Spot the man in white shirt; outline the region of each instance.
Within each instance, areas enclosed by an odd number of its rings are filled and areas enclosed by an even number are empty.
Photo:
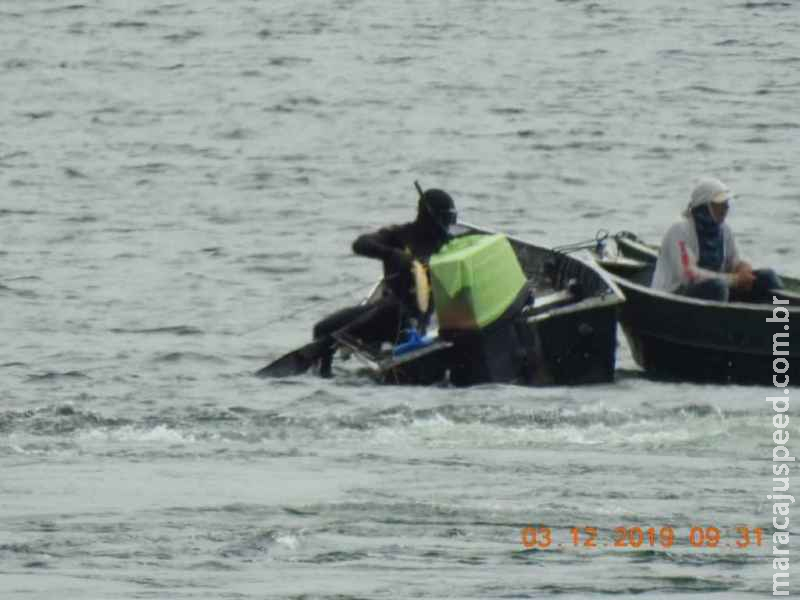
[[[702,177],[697,182],[692,192],[690,201],[683,215],[685,219],[672,225],[664,236],[651,287],[664,291],[707,300],[728,301],[733,291],[733,300],[757,302],[769,300],[769,290],[782,287],[780,281],[774,272],[769,269],[754,271],[749,263],[741,259],[730,227],[724,222],[732,199],[729,188],[719,180],[711,177]]]

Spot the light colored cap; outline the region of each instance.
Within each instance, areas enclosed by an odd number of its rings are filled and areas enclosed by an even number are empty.
[[[694,208],[707,204],[714,203],[724,203],[732,201],[732,195],[729,188],[722,182],[718,179],[711,177],[706,176],[698,178],[694,182],[694,187],[692,191],[690,201],[684,213],[687,217]]]

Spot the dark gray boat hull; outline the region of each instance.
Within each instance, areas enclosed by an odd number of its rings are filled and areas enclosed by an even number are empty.
[[[599,264],[612,275],[626,296],[626,302],[621,309],[620,321],[636,362],[650,374],[658,377],[705,382],[724,382],[773,385],[773,360],[784,357],[789,363],[787,373],[790,379],[800,378],[800,345],[774,346],[775,341],[789,341],[786,337],[773,337],[786,332],[783,323],[768,323],[767,319],[773,317],[773,304],[725,303],[699,300],[661,292],[648,287],[657,255],[644,244],[622,238],[616,242],[622,256],[641,262],[598,259]],[[789,320],[800,324],[800,308],[790,289],[783,294],[788,300]],[[787,356],[775,356],[775,349],[789,352]],[[779,362],[779,368],[784,369],[784,362]]]
[[[452,345],[411,356],[382,361],[377,369],[380,380],[385,383],[428,384],[437,379],[447,379],[458,387],[486,383],[515,383],[529,385],[577,385],[612,382],[615,376],[618,312],[625,298],[613,281],[590,261],[585,261],[513,238],[509,238],[536,298],[536,302],[483,331],[472,334],[440,333],[441,339]],[[461,234],[486,232],[474,226],[458,225]]]

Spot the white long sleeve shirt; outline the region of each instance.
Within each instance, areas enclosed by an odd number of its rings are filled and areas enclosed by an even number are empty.
[[[733,234],[726,222],[721,225],[723,236],[723,264],[721,273],[698,267],[699,247],[694,221],[688,218],[672,225],[666,233],[663,239],[651,286],[653,288],[673,293],[682,285],[701,282],[710,279],[720,279],[730,284],[733,278],[731,274],[741,260],[739,256]]]

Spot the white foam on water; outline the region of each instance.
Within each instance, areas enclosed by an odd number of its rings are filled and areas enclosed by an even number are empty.
[[[479,422],[458,422],[438,413],[425,418],[415,418],[411,423],[376,427],[368,431],[366,442],[379,446],[406,445],[432,447],[463,447],[510,448],[570,446],[617,449],[626,447],[643,449],[684,448],[696,445],[711,445],[731,435],[742,424],[743,418],[726,418],[717,410],[702,416],[682,412],[650,419],[641,414],[630,415],[622,411],[602,409],[579,410],[561,412],[553,425],[534,423],[517,426],[506,423],[514,418],[505,415],[503,424]],[[588,422],[594,417],[604,422]],[[575,419],[583,424],[574,424]]]
[[[124,426],[116,429],[104,428],[93,428],[78,434],[77,440],[83,443],[94,444],[98,442],[148,444],[156,445],[163,444],[171,445],[180,444],[186,445],[193,444],[197,441],[194,434],[181,431],[165,425],[159,425],[148,429],[132,426]]]

